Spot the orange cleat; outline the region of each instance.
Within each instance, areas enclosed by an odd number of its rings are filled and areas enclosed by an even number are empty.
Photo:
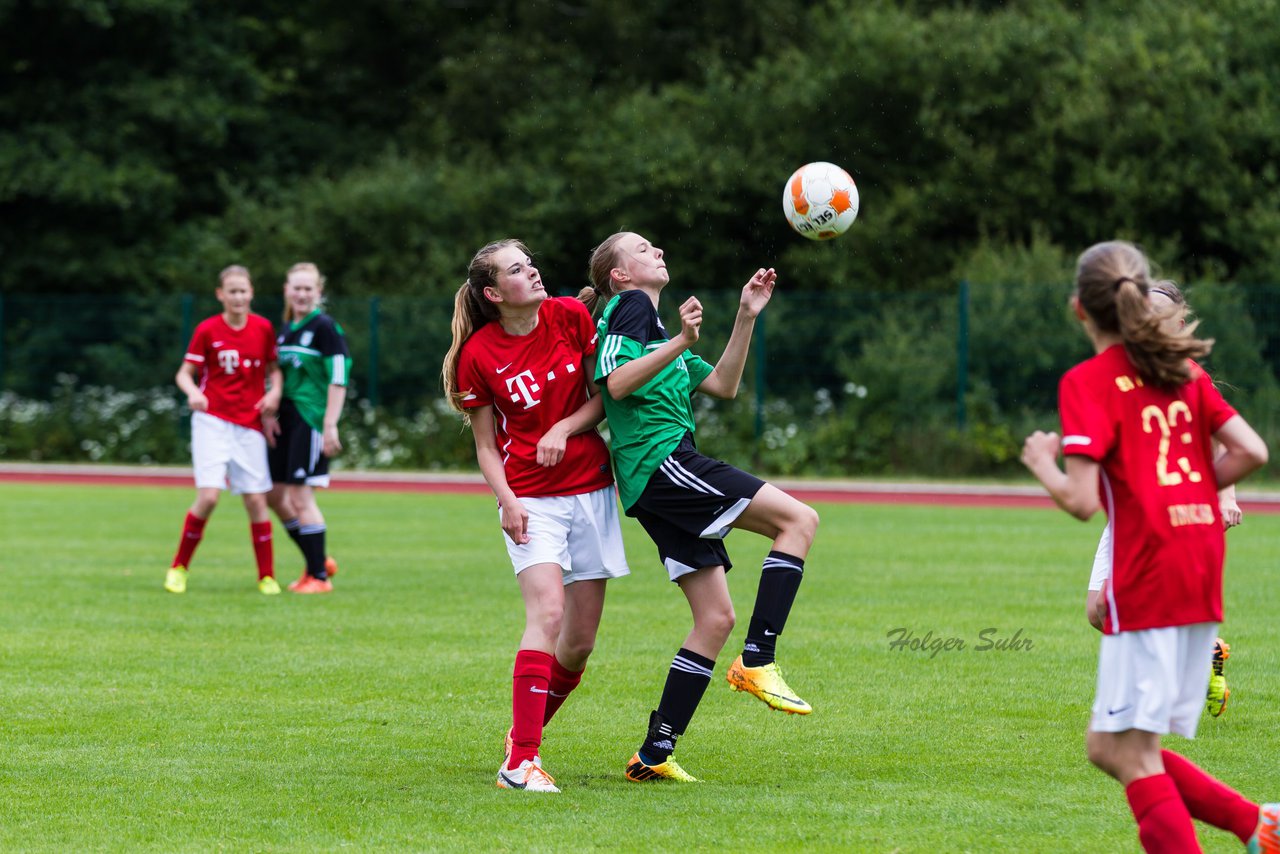
[[[308,576],[288,586],[292,592],[300,594],[319,594],[330,593],[334,589],[332,583],[327,580],[322,580]]]

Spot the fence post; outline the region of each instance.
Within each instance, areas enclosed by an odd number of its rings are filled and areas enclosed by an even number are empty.
[[[194,298],[192,294],[188,293],[184,293],[181,297],[180,305],[182,337],[179,346],[185,348],[189,342],[193,331],[193,320]]]
[[[376,407],[379,403],[378,380],[378,369],[380,358],[379,346],[380,328],[380,298],[375,296],[370,299],[369,310],[369,345],[368,390],[367,397],[371,405]]]
[[[969,283],[962,279],[959,283],[958,296],[957,372],[957,426],[960,431],[965,430],[967,418],[965,398],[966,397],[969,347]]]
[[[757,317],[756,326],[754,400],[754,467],[759,468],[761,460],[761,451],[764,426],[764,416],[766,385],[766,314],[762,313]]]

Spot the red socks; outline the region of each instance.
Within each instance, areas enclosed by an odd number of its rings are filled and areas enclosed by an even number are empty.
[[[179,567],[188,568],[193,555],[202,538],[204,528],[207,521],[188,512],[185,517],[182,535],[177,552],[173,560],[172,567]]]
[[[1191,854],[1200,850],[1190,815],[1171,776],[1166,773],[1138,779],[1129,784],[1125,791],[1132,811],[1138,824],[1140,840],[1144,850],[1150,854]]]
[[[508,770],[516,770],[522,761],[536,757],[540,746],[554,656],[541,651],[521,649],[516,654],[513,678],[513,725],[512,732],[513,746],[508,765]]]
[[[268,520],[260,523],[250,523],[251,535],[259,579],[273,575],[273,551],[271,522]]]
[[[561,665],[557,658],[553,656],[551,663],[549,689],[543,721],[544,728],[565,701],[570,693],[577,687],[581,680],[584,671],[575,672],[568,670]]]
[[[1250,802],[1237,792],[1206,773],[1193,763],[1178,754],[1163,749],[1162,758],[1166,773],[1173,781],[1180,796],[1192,817],[1219,828],[1233,833],[1239,837],[1242,843],[1247,844],[1257,825],[1259,814],[1259,805]]]

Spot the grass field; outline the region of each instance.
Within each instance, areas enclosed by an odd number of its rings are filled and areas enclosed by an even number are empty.
[[[308,851],[337,849],[426,851],[710,850],[1138,852],[1122,789],[1084,761],[1082,735],[1092,694],[1097,637],[1083,619],[1084,589],[1101,520],[1084,526],[1055,511],[818,505],[824,522],[779,654],[789,679],[816,708],[808,719],[781,715],[724,685],[727,652],[677,756],[702,785],[636,785],[621,777],[688,624],[687,610],[635,523],[625,521],[633,576],[613,584],[596,652],[582,686],[547,730],[542,757],[565,793],[536,797],[493,787],[509,715],[509,676],[524,613],[497,532],[493,502],[485,497],[338,493],[324,497],[332,551],[343,564],[335,596],[265,598],[256,592],[244,510],[226,498],[208,527],[184,597],[160,589],[191,493],[175,488],[0,485],[0,640],[3,652],[0,770],[0,850]],[[1232,702],[1223,719],[1203,719],[1198,740],[1168,742],[1254,799],[1278,798],[1280,610],[1273,567],[1280,548],[1280,516],[1257,515],[1229,536],[1227,598]],[[739,532],[728,541],[739,567],[729,575],[740,620],[731,648],[741,643],[766,542]],[[965,641],[967,648],[937,653],[889,649],[895,628]],[[1030,649],[977,651],[985,629],[1033,643]],[[277,527],[279,576],[292,581],[301,559]],[[1234,837],[1201,827],[1206,851],[1240,851]]]

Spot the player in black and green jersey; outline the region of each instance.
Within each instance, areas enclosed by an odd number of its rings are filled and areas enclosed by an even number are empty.
[[[288,587],[295,593],[327,593],[333,589],[329,577],[336,572],[336,563],[325,554],[326,522],[316,502],[313,488],[329,486],[329,459],[341,451],[338,423],[345,401],[352,362],[342,328],[321,310],[324,280],[315,264],[302,262],[289,269],[285,285],[285,322],[277,341],[284,381],[283,400],[279,415],[279,432],[268,454],[273,485],[270,504],[303,554],[307,565],[302,576]]]
[[[702,305],[692,296],[680,306],[681,331],[669,338],[657,312],[659,297],[669,280],[662,251],[637,233],[624,232],[611,236],[594,251],[591,263],[592,287],[579,295],[591,308],[601,299],[608,300],[598,323],[597,383],[601,383],[617,482],[625,513],[639,520],[656,545],[671,580],[679,584],[691,607],[693,627],[671,665],[658,708],[652,712],[645,741],[626,767],[629,780],[694,780],[670,758],[678,737],[685,731],[710,680],[714,662],[733,629],[735,617],[725,575],[732,565],[722,540],[733,527],[753,531],[774,540],[766,558],[743,650],[726,674],[731,687],[751,693],[774,709],[807,715],[812,708],[785,683],[774,659],[776,637],[783,631],[819,521],[815,510],[757,477],[697,452],[691,397],[694,390],[728,400],[737,394],[756,318],[770,300],[777,275],[772,269],[759,269],[744,286],[732,333],[720,360],[713,366],[687,350],[699,339]]]

